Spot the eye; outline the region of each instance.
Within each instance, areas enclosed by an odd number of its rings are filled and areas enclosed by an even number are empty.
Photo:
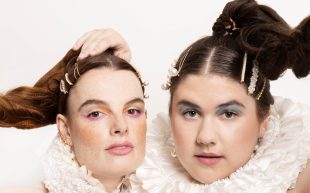
[[[99,111],[95,111],[90,113],[87,115],[87,118],[94,119],[96,119],[102,116],[103,113]]]
[[[227,111],[223,113],[224,118],[228,119],[232,119],[238,115],[238,114],[232,111]]]
[[[142,114],[142,111],[139,109],[131,108],[127,110],[127,113],[128,115],[136,117]]]
[[[197,111],[193,110],[187,110],[189,111],[185,111],[183,114],[184,117],[190,119],[194,119],[198,118],[199,114]]]

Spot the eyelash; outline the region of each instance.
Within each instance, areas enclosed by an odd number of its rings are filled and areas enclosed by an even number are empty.
[[[183,116],[187,119],[197,119],[196,115],[197,116],[201,115],[200,114],[197,110],[191,109],[192,110],[187,110],[182,112]],[[194,114],[195,115],[192,114],[193,112]]]
[[[131,115],[129,116],[137,117],[141,115],[142,113],[143,112],[139,109],[136,109],[132,108],[127,110],[127,114]]]
[[[92,120],[96,120],[100,118],[103,114],[102,112],[98,111],[94,111],[90,113],[87,115],[87,119],[88,118]]]
[[[239,114],[236,112],[231,110],[227,110],[225,111],[221,114],[225,119],[229,119],[229,120],[234,118],[238,116]],[[226,116],[229,115],[229,117]]]
[[[142,110],[135,108],[131,108],[129,109],[125,112],[125,113],[130,116],[135,118],[140,116],[143,112]],[[94,111],[88,114],[87,115],[86,117],[91,120],[97,120],[101,118],[101,117],[105,115],[103,112],[99,111]]]

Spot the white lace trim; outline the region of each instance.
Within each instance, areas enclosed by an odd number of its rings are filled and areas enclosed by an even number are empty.
[[[107,193],[102,183],[98,180],[94,178],[89,170],[84,166],[79,166],[76,162],[72,160],[72,156],[70,152],[70,147],[63,144],[60,138],[57,136],[48,150],[45,156],[42,164],[44,173],[44,179],[43,183],[50,193]],[[113,193],[126,193],[130,186],[129,179],[125,177]]]
[[[136,172],[137,177],[143,180],[143,188],[153,193],[175,193],[179,192],[194,193],[206,192],[215,193],[259,193],[283,193],[295,185],[299,173],[305,168],[310,156],[310,109],[304,106],[292,103],[289,99],[276,98],[276,104],[272,106],[269,126],[255,156],[248,161],[245,165],[236,171],[227,178],[220,180],[208,185],[200,184],[192,180],[176,158],[171,157],[170,152],[174,145],[172,139],[168,116],[160,113],[154,121],[152,127],[148,128],[147,149],[146,157],[144,163],[140,166]]]

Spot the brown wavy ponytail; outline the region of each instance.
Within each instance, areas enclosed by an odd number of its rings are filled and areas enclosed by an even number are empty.
[[[72,50],[54,67],[44,75],[41,79],[37,81],[33,87],[25,86],[19,87],[0,95],[0,127],[15,127],[23,129],[27,129],[44,126],[50,124],[55,124],[55,118],[58,112],[58,101],[60,93],[59,88],[59,83],[64,73],[65,65],[66,58],[70,57]]]
[[[96,56],[89,57],[77,62],[79,51],[69,50],[63,59],[50,70],[31,87],[19,87],[0,95],[0,127],[14,127],[22,129],[28,129],[40,127],[55,123],[57,114],[66,114],[66,108],[68,95],[70,94],[70,88],[74,86],[78,79],[74,73],[75,64],[78,64],[80,76],[92,69],[102,67],[111,68],[119,70],[127,70],[132,71],[139,79],[144,93],[144,88],[138,72],[127,62],[113,55],[112,50],[109,50]],[[68,82],[64,81],[66,89],[69,93],[65,94],[60,91],[60,81],[65,79],[64,74],[68,72],[68,76],[73,85],[68,84]]]

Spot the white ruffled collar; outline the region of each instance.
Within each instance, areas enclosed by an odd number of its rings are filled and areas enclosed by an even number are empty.
[[[220,180],[208,185],[200,184],[192,180],[176,158],[172,158],[170,154],[171,150],[174,146],[168,116],[160,113],[154,121],[152,127],[148,128],[147,141],[147,151],[144,163],[137,169],[136,174],[138,178],[142,180],[143,188],[152,193],[154,192],[159,193],[163,192],[168,193],[177,193],[181,192],[192,193],[208,192],[215,193],[227,193],[225,192],[244,193],[283,193],[295,185],[299,172],[305,167],[307,162],[310,158],[310,110],[304,106],[293,103],[289,99],[276,98],[276,104],[272,106],[269,127],[254,157],[250,159],[247,163],[232,174],[227,178]]]
[[[89,170],[84,166],[80,166],[72,159],[72,155],[70,152],[70,147],[63,144],[60,138],[57,136],[48,150],[44,158],[42,165],[43,166],[44,178],[43,183],[50,193],[107,193],[102,183],[98,179],[94,178]],[[129,192],[130,185],[130,179],[126,176],[118,186],[116,190],[113,191],[113,193],[125,193]]]

